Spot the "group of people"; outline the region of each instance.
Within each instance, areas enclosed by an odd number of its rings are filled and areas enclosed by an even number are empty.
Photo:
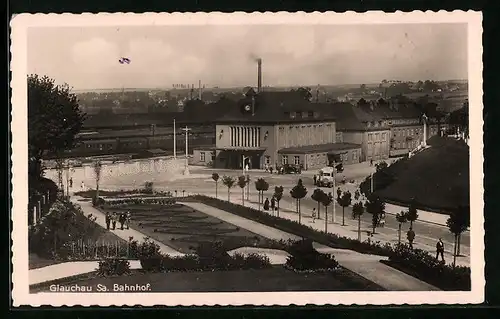
[[[267,197],[265,200],[263,204],[263,208],[265,211],[269,211],[270,210],[274,212],[276,210],[277,210],[276,202],[276,198],[273,196],[270,201]]]
[[[126,226],[126,230],[130,228],[131,213],[128,211],[118,214],[115,212],[111,213],[111,215],[108,211],[105,216],[105,218],[106,226],[107,230],[115,230],[117,222],[119,222],[121,227],[121,230],[124,230],[124,226]]]

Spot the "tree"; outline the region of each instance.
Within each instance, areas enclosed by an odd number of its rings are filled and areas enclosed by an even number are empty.
[[[352,214],[353,218],[358,220],[358,241],[361,241],[361,217],[364,213],[365,212],[365,208],[362,202],[358,202],[354,204],[352,210]]]
[[[313,97],[311,92],[311,88],[305,87],[300,87],[295,91],[298,92],[300,94],[303,99],[307,101],[311,101],[312,97]]]
[[[385,204],[380,198],[380,197],[374,194],[371,194],[368,199],[368,200],[365,205],[366,205],[366,212],[372,215],[372,223],[373,233],[375,233],[375,230],[379,223],[381,218],[382,214],[385,214]]]
[[[351,205],[352,200],[351,193],[349,192],[345,192],[341,195],[343,196],[338,197],[337,200],[338,204],[342,207],[342,226],[345,226],[345,208]]]
[[[99,188],[101,176],[102,169],[102,165],[100,161],[97,161],[93,163],[93,167],[95,178],[96,184],[96,188],[95,199],[96,201],[99,197]]]
[[[274,197],[276,201],[277,207],[277,215],[279,218],[280,202],[281,198],[282,200],[284,190],[283,187],[284,186],[276,186],[274,192]]]
[[[407,219],[410,223],[410,228],[414,227],[413,226],[413,222],[417,220],[418,218],[418,212],[416,207],[416,203],[415,199],[412,199],[410,203],[409,208],[407,214]]]
[[[255,187],[259,194],[258,202],[259,202],[259,210],[260,212],[260,207],[263,200],[263,192],[268,190],[269,188],[269,183],[263,178],[258,178],[255,182]]]
[[[218,197],[217,192],[218,194],[218,182],[220,177],[219,174],[214,172],[212,175],[212,179],[215,181],[216,185],[216,198]]]
[[[366,84],[361,84],[360,87],[361,91],[365,91],[366,89]]]
[[[307,194],[307,189],[304,187],[302,179],[299,179],[297,185],[294,186],[290,192],[292,199],[293,197],[296,201],[296,210],[298,214],[299,218],[299,223],[301,223],[301,199],[303,199]]]
[[[244,207],[244,190],[247,183],[246,176],[242,175],[238,177],[238,185],[241,189],[242,193],[242,204]]]
[[[230,189],[234,186],[235,182],[235,180],[232,176],[228,176],[224,175],[222,178],[222,181],[224,185],[228,188],[228,203],[230,200]]]
[[[76,95],[70,92],[70,88],[67,84],[61,85],[56,85],[54,80],[46,76],[40,77],[37,75],[29,75],[27,79],[28,86],[28,161],[29,177],[36,180],[42,177],[43,172],[42,163],[42,158],[46,155],[59,157],[59,155],[65,151],[73,149],[78,143],[77,135],[81,130],[85,119],[85,115],[80,109]]]
[[[318,219],[320,219],[320,202],[321,204],[323,200],[326,195],[324,191],[318,188],[316,189],[315,189],[311,197],[313,200],[317,202],[318,212]]]
[[[328,231],[327,227],[328,223],[327,212],[328,214],[328,207],[333,201],[333,197],[323,192],[322,191],[321,198],[321,202],[325,208],[325,233],[329,232]]]
[[[407,216],[408,216],[408,212],[402,211],[400,213],[396,214],[396,219],[399,224],[398,225],[398,244],[402,243],[401,242],[401,238],[402,224],[407,222],[408,221]]]
[[[456,258],[460,253],[460,240],[461,234],[469,228],[470,224],[470,206],[464,206],[460,205],[454,212],[453,211],[447,221],[447,225],[451,233],[453,233],[455,237],[454,240],[454,254],[453,267],[456,263]]]

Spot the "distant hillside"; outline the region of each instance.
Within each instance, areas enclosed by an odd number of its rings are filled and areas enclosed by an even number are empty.
[[[389,202],[407,204],[414,197],[420,208],[447,214],[459,205],[469,205],[469,147],[462,141],[458,141],[452,138],[433,137],[428,142],[432,147],[419,153],[408,159],[402,159],[383,170],[375,174],[374,180],[376,193]],[[369,180],[362,183],[362,189],[369,188]]]

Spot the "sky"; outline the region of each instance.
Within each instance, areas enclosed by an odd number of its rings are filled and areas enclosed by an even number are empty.
[[[173,84],[194,84],[197,88],[199,79],[208,87],[257,86],[257,66],[254,58],[262,58],[263,85],[270,86],[364,84],[377,83],[384,79],[408,81],[427,80],[467,79],[467,24],[423,24],[375,25],[258,25],[152,26],[31,28],[28,33],[28,73],[52,77],[59,83],[67,83],[76,90],[119,88],[171,88]],[[130,58],[131,64],[118,63],[121,57]]]

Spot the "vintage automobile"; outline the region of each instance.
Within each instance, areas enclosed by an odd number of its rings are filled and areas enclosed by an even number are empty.
[[[279,167],[278,168],[278,174],[300,174],[302,170],[301,166],[297,165],[289,164],[285,164]]]

